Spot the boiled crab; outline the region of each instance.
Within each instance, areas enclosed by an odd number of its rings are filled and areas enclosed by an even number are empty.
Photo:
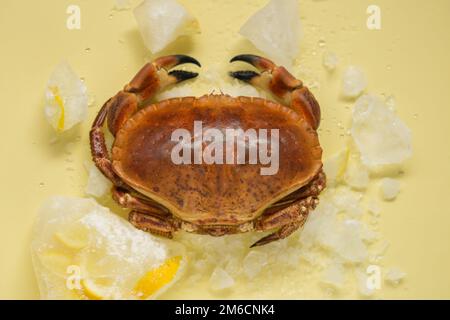
[[[251,63],[258,71],[242,71],[230,72],[231,76],[271,92],[281,103],[253,97],[231,97],[227,95],[207,95],[199,98],[191,97],[181,97],[154,103],[148,102],[155,94],[171,85],[196,77],[197,73],[180,70],[167,71],[180,64],[191,63],[201,66],[196,59],[183,55],[173,55],[159,58],[143,67],[128,85],[105,103],[94,121],[90,134],[91,149],[94,162],[104,175],[113,182],[113,197],[122,207],[131,209],[129,221],[139,229],[170,238],[176,230],[216,236],[254,231],[275,231],[256,242],[254,246],[263,245],[288,236],[304,224],[310,211],[317,205],[320,192],[324,189],[326,181],[322,168],[322,151],[316,131],[320,122],[320,107],[311,92],[285,69],[264,58],[253,55],[240,55],[230,60]],[[207,127],[223,131],[230,128],[246,130],[250,129],[275,128],[279,131],[279,169],[275,175],[260,175],[261,164],[209,164],[205,163],[177,164],[172,161],[171,154],[174,144],[171,135],[173,131],[181,128],[193,133],[195,121],[200,121]],[[103,127],[106,120],[109,130],[115,138],[110,157],[105,142]]]

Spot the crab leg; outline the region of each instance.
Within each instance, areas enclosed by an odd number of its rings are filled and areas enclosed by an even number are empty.
[[[270,229],[280,228],[279,230],[272,234],[261,239],[251,246],[260,246],[276,240],[283,239],[290,235],[305,223],[310,211],[316,207],[318,202],[317,197],[325,187],[326,183],[326,177],[322,170],[313,181],[309,184],[307,188],[303,188],[284,199],[291,203],[284,204],[285,200],[283,199],[281,203],[270,208],[255,222],[254,229],[261,231],[272,230]]]
[[[255,224],[255,229],[258,231],[264,231],[273,229],[279,227],[277,231],[261,239],[252,245],[251,247],[260,246],[267,244],[274,241],[286,238],[299,228],[305,223],[310,210],[314,209],[317,204],[317,199],[313,197],[308,197],[297,202],[286,208],[259,220]]]
[[[116,186],[121,187],[125,187],[125,186],[121,179],[117,176],[113,170],[111,161],[109,157],[108,151],[106,146],[105,137],[102,128],[108,113],[109,108],[111,99],[104,104],[95,119],[90,132],[90,144],[92,157],[95,164],[100,171]]]
[[[159,205],[155,202],[132,195],[129,190],[119,188],[117,187],[113,187],[112,192],[112,197],[121,207],[130,209],[144,213],[152,214],[156,214],[160,216],[164,216],[168,215],[168,211],[164,208]]]
[[[264,237],[252,245],[251,248],[258,246],[266,245],[266,244],[286,238],[296,231],[304,224],[305,220],[303,221],[299,221],[287,224],[283,226],[277,231],[265,237]]]
[[[130,223],[140,230],[154,234],[160,236],[171,238],[173,237],[173,232],[177,231],[178,227],[173,223],[170,218],[164,217],[159,216],[155,214],[151,214],[143,213],[136,211],[131,211],[129,215],[129,219]]]
[[[315,130],[319,127],[321,115],[320,106],[308,88],[304,86],[302,82],[289,73],[284,67],[275,65],[272,61],[255,55],[245,54],[232,58],[230,62],[241,61],[246,62],[254,66],[260,73],[253,71],[240,71],[230,72],[231,77],[247,82],[253,85],[269,91],[281,100],[292,109],[303,116]]]
[[[282,208],[291,204],[301,199],[306,198],[310,196],[316,197],[322,192],[326,185],[326,178],[325,174],[322,170],[321,172],[319,172],[314,180],[310,182],[308,186],[301,188],[275,203],[268,210],[275,212],[272,208],[276,210],[276,208],[281,206]]]
[[[114,172],[105,142],[103,127],[107,118],[109,131],[115,136],[118,131],[123,125],[138,109],[140,105],[144,103],[158,92],[170,85],[184,81],[196,77],[198,73],[180,70],[166,71],[180,64],[191,63],[201,66],[199,62],[191,57],[183,55],[172,55],[158,58],[152,63],[148,63],[142,68],[125,88],[110,99],[103,105],[92,126],[90,133],[90,141],[92,157],[94,162],[101,172],[117,186],[126,188],[126,186]]]

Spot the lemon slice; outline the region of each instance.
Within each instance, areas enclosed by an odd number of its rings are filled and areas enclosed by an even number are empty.
[[[62,244],[68,248],[78,250],[83,248],[87,246],[89,241],[89,236],[88,229],[84,227],[81,223],[77,223],[70,226],[61,231],[55,232],[55,238]]]
[[[59,113],[59,116],[55,118],[54,122],[56,122],[56,128],[59,132],[64,130],[65,110],[64,103],[63,99],[60,94],[59,89],[57,86],[52,86],[54,87],[49,87],[49,89],[53,95],[54,101],[54,102],[59,108],[59,112],[54,114],[57,116]]]
[[[176,256],[166,260],[164,263],[157,268],[151,270],[144,275],[137,283],[134,290],[136,296],[142,299],[147,299],[153,296],[164,287],[167,287],[174,279],[177,273],[180,268],[182,257],[180,256]]]
[[[112,297],[113,289],[111,286],[105,285],[102,284],[97,281],[87,278],[89,279],[82,279],[81,282],[82,290],[85,297],[91,300],[102,300],[109,299]]]

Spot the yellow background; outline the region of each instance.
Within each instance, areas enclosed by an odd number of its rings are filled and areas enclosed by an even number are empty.
[[[86,178],[83,163],[88,158],[88,128],[101,103],[112,95],[129,80],[149,56],[142,43],[131,11],[112,12],[114,1],[62,0],[19,1],[0,0],[0,90],[1,96],[0,157],[0,298],[39,298],[31,263],[29,249],[32,224],[37,210],[44,199],[55,194],[82,196]],[[339,137],[336,121],[348,122],[351,103],[339,99],[341,69],[350,63],[362,66],[369,80],[368,91],[396,95],[398,114],[413,131],[414,157],[404,167],[401,195],[394,203],[384,204],[381,230],[391,244],[386,257],[386,264],[398,266],[408,273],[405,284],[397,289],[384,288],[382,296],[388,298],[450,298],[450,208],[449,204],[450,186],[450,36],[450,0],[421,1],[417,0],[356,0],[324,1],[302,0],[301,14],[305,35],[296,74],[318,79],[321,87],[312,89],[321,103],[324,116],[321,134],[325,157],[340,149],[344,142]],[[206,68],[215,66],[226,78],[227,62],[234,54],[257,51],[237,33],[239,28],[253,12],[264,5],[264,0],[231,1],[181,0],[199,20],[203,34],[178,41],[162,53],[186,53],[198,58]],[[95,95],[96,104],[90,108],[88,120],[67,138],[74,145],[50,144],[53,134],[43,115],[43,96],[46,83],[52,70],[63,59],[67,59],[78,74],[85,79],[89,91]],[[322,48],[317,44],[322,37],[326,42],[326,47],[340,56],[340,66],[333,76],[327,75],[321,66]],[[366,27],[366,7],[374,2],[382,9],[382,30],[370,32]],[[70,31],[66,29],[66,8],[70,3],[81,6],[82,30]],[[204,285],[200,284],[194,288],[166,294],[164,298],[196,297],[213,298]],[[276,285],[266,297],[282,298]],[[194,85],[195,93],[201,94],[203,86],[201,81]],[[321,295],[312,291],[303,296],[317,297]]]

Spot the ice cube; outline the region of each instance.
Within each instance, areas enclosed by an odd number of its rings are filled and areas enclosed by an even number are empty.
[[[87,89],[85,85],[65,60],[55,68],[49,79],[45,93],[45,115],[48,121],[54,129],[60,132],[68,130],[77,124],[85,120],[87,116],[88,102],[88,98]]]
[[[345,148],[332,156],[326,159],[323,166],[324,171],[327,177],[327,185],[334,186],[339,183],[344,173],[346,168],[349,155],[348,148]]]
[[[52,197],[41,208],[34,227],[32,245],[32,257],[42,299],[100,299],[118,299],[137,298],[132,288],[137,284],[155,296],[175,282],[183,269],[185,263],[180,263],[184,250],[180,244],[170,244],[149,234],[136,229],[130,223],[114,214],[108,209],[99,205],[92,199],[60,197]],[[142,277],[148,273],[161,275],[150,279]],[[73,286],[67,284],[70,277],[76,282]],[[169,257],[175,253],[177,257]]]
[[[234,279],[223,269],[219,267],[218,267],[216,268],[215,268],[209,280],[209,285],[212,291],[221,291],[233,287],[235,283]]]
[[[369,213],[376,217],[377,217],[380,215],[381,211],[381,207],[378,201],[373,199],[371,199],[368,201],[367,208],[369,212]]]
[[[367,86],[367,81],[365,75],[362,70],[358,67],[354,66],[350,66],[345,69],[342,82],[342,90],[344,97],[349,98],[355,98],[359,96],[364,91]]]
[[[401,163],[412,155],[411,136],[410,130],[406,126],[393,111],[389,110],[383,102],[378,97],[371,95],[364,95],[357,100],[353,111],[351,133],[357,147],[361,154],[362,163],[370,167],[397,164]]]
[[[333,72],[336,68],[338,64],[339,60],[336,54],[332,52],[328,51],[325,51],[323,55],[322,62],[323,66],[330,72]]]
[[[342,264],[336,261],[332,261],[323,271],[322,273],[322,277],[321,281],[325,284],[330,285],[336,288],[342,288],[342,287],[344,283],[344,270]]]
[[[370,229],[367,225],[363,224],[361,224],[361,228],[360,232],[362,240],[369,244],[371,244],[378,240],[380,235],[376,232]]]
[[[359,157],[352,156],[354,157],[350,157],[344,177],[346,184],[355,189],[359,190],[363,190],[367,188],[369,184],[369,172],[367,168],[360,162]]]
[[[362,194],[358,192],[351,190],[347,187],[343,186],[335,190],[332,199],[334,206],[340,210],[338,211],[343,211],[347,213],[352,216],[357,217],[361,216],[363,214],[363,210],[360,204],[362,198]]]
[[[267,264],[268,257],[266,253],[264,252],[257,251],[253,250],[248,253],[243,262],[243,270],[248,279],[252,279],[256,277],[262,270]]]
[[[336,217],[338,209],[328,201],[320,201],[318,207],[314,210],[313,214],[310,214],[300,234],[300,238],[299,240],[303,248],[311,248],[317,245],[326,246],[324,247],[332,246],[337,233],[337,221]]]
[[[145,45],[153,54],[158,53],[179,37],[185,35],[192,35],[201,31],[197,20],[180,4],[175,0],[143,0],[145,1],[135,8],[134,13],[137,22]]]
[[[292,62],[299,54],[302,29],[299,14],[298,0],[271,0],[266,6],[254,14],[243,26],[240,31],[241,34],[252,42],[255,47],[266,54],[270,58],[274,59],[277,63],[288,67],[292,65]]]
[[[111,189],[112,185],[111,181],[104,176],[98,169],[95,165],[91,163],[87,163],[85,166],[88,172],[88,179],[85,191],[86,194],[99,198],[103,196],[108,193]]]
[[[346,262],[353,263],[360,263],[366,260],[368,255],[366,245],[363,243],[362,238],[360,233],[361,227],[359,222],[355,220],[345,220],[339,229],[337,236],[336,241],[333,245],[334,249]]]
[[[390,178],[383,178],[380,183],[380,189],[381,195],[384,200],[389,201],[393,200],[396,198],[400,191],[400,184],[397,180]]]
[[[406,275],[407,274],[399,269],[400,268],[392,267],[394,268],[389,268],[385,275],[385,281],[390,284],[390,285],[395,286],[399,285]]]

